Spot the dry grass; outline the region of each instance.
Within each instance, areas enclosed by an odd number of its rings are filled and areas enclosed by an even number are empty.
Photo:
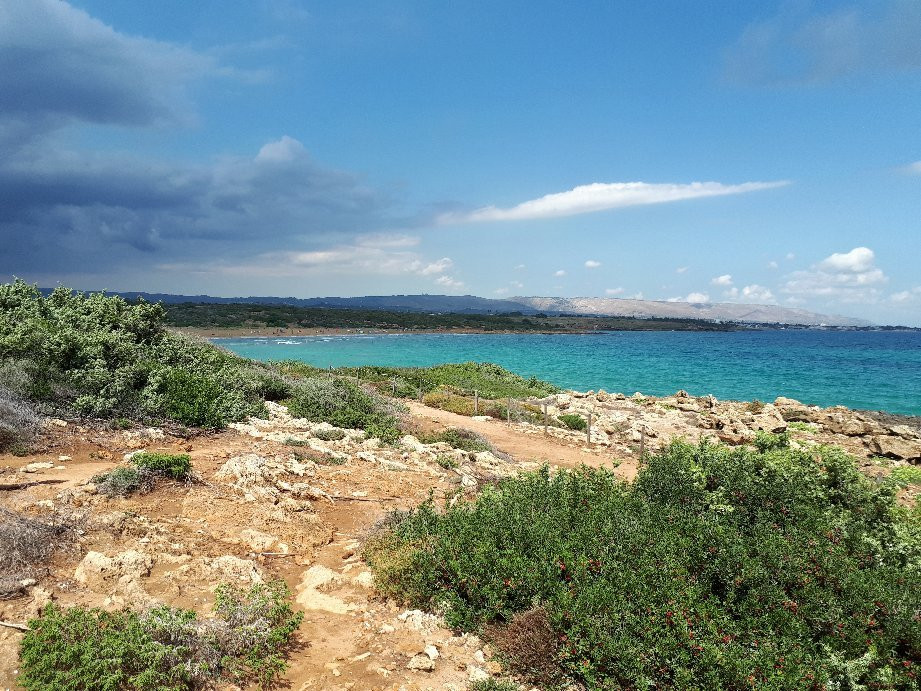
[[[0,507],[0,597],[11,597],[21,590],[20,580],[39,577],[47,569],[46,565],[58,551],[70,548],[75,540],[75,527],[74,522],[55,517],[48,522],[27,517]]]
[[[552,627],[547,611],[542,607],[536,607],[526,611],[516,614],[506,627],[494,627],[489,632],[495,645],[505,657],[509,671],[540,687],[553,687],[562,681],[562,671],[558,663],[558,638]]]
[[[16,454],[25,452],[29,444],[37,434],[40,426],[40,418],[29,403],[19,397],[8,388],[0,384],[0,452],[8,450]]]

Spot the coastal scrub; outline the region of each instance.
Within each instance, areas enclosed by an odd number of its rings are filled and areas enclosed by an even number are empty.
[[[917,689],[921,648],[921,522],[894,503],[894,485],[868,482],[848,456],[833,447],[805,452],[788,448],[783,437],[764,438],[760,449],[676,442],[650,458],[633,485],[626,485],[607,470],[540,471],[506,479],[474,499],[438,510],[432,501],[397,517],[367,542],[365,552],[381,592],[414,607],[443,612],[450,625],[506,640],[525,625],[524,614],[541,610],[556,643],[545,646],[560,675],[591,688],[853,688]],[[543,680],[553,672],[540,669]]]

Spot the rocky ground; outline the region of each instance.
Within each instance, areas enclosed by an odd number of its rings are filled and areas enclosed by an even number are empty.
[[[545,398],[550,414],[592,414],[591,442],[583,432],[482,418],[468,418],[411,402],[406,427],[415,431],[390,448],[350,430],[340,440],[330,426],[291,418],[283,407],[270,404],[270,418],[238,424],[225,432],[185,438],[161,429],[111,430],[48,420],[39,451],[28,457],[0,456],[0,506],[33,517],[76,525],[74,541],[58,550],[47,568],[39,568],[18,584],[17,592],[0,601],[0,621],[22,625],[47,602],[110,608],[142,607],[161,602],[209,613],[217,584],[228,581],[245,584],[282,577],[290,586],[296,607],[305,612],[286,680],[291,689],[465,689],[470,681],[501,673],[488,645],[475,636],[454,634],[435,616],[402,608],[375,595],[373,579],[360,557],[361,542],[391,510],[413,507],[433,493],[438,502],[474,494],[483,483],[546,463],[562,468],[585,464],[612,468],[628,481],[636,475],[641,448],[653,452],[677,436],[692,441],[709,438],[731,444],[751,443],[758,430],[790,432],[794,445],[837,444],[855,456],[870,476],[882,476],[901,464],[921,463],[921,420],[833,408],[822,409],[781,398],[771,404],[725,402],[679,394],[663,398],[570,391]],[[97,492],[92,477],[123,463],[126,455],[139,450],[190,453],[196,480],[185,484],[160,481],[152,492],[126,498],[107,498]],[[492,442],[497,452],[466,453],[442,444],[421,444],[418,435],[450,426],[471,429]],[[17,688],[17,650],[23,632],[3,625],[0,629],[0,688]],[[919,487],[906,488],[899,499],[913,502]]]

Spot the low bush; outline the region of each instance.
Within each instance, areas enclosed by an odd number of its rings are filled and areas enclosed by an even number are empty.
[[[139,470],[143,470],[175,480],[184,480],[189,477],[191,470],[191,460],[189,454],[168,454],[143,452],[132,456],[131,461]]]
[[[829,447],[800,452],[774,443],[759,449],[676,442],[648,460],[633,485],[626,485],[609,471],[586,469],[551,474],[548,469],[503,480],[471,500],[437,511],[431,501],[394,519],[366,542],[365,553],[381,592],[414,607],[443,612],[449,624],[469,631],[511,626],[518,616],[542,606],[559,646],[553,659],[561,675],[590,688],[838,688],[916,689],[921,644],[921,521],[896,505],[891,486],[869,482],[843,452]]]
[[[480,410],[474,411],[474,399],[447,391],[441,390],[437,390],[426,394],[423,399],[423,403],[428,406],[461,415],[472,416],[477,413],[482,414],[486,414],[484,411],[486,401],[481,402]]]
[[[345,436],[345,432],[340,429],[321,429],[314,432],[315,437],[323,441],[337,441],[342,440]]]
[[[421,435],[420,440],[423,444],[446,443],[454,448],[473,453],[485,451],[494,451],[494,447],[485,438],[470,430],[459,428],[448,428],[440,432]]]
[[[401,436],[395,408],[376,393],[364,389],[344,379],[313,378],[299,381],[287,406],[292,415],[317,422],[327,422],[336,427],[362,429],[369,435],[391,444]]]
[[[587,426],[587,421],[582,415],[574,414],[563,414],[558,416],[558,419],[568,428],[572,430],[581,431],[585,430]]]
[[[472,396],[475,389],[483,399],[541,397],[560,391],[556,386],[535,377],[524,378],[496,364],[467,362],[444,364],[421,368],[366,367],[356,368],[339,368],[335,372],[374,383],[382,393],[391,394],[394,381],[397,385],[396,396],[407,398],[418,398],[420,388],[424,395],[441,389]],[[296,371],[298,367],[284,362],[284,366]]]
[[[435,462],[444,469],[448,470],[456,468],[459,466],[458,460],[452,456],[445,454],[440,454],[436,456]]]
[[[155,482],[153,474],[147,470],[121,466],[106,472],[95,475],[91,480],[96,486],[97,492],[106,496],[123,498],[136,493],[146,493],[153,489]]]
[[[915,466],[896,466],[892,471],[890,476],[901,488],[912,484],[921,486],[921,467]]]
[[[289,592],[282,581],[245,589],[224,585],[218,587],[214,619],[198,620],[193,612],[162,606],[141,614],[127,610],[114,612],[76,607],[63,610],[53,603],[46,606],[40,618],[30,621],[20,649],[22,672],[18,683],[31,691],[54,689],[118,689],[170,691],[210,686],[219,681],[237,684],[257,683],[261,688],[268,688],[286,669],[284,654],[303,617],[303,613],[294,613],[286,600]]]
[[[778,434],[758,430],[753,444],[760,452],[765,453],[769,451],[785,449],[789,447],[789,435],[786,431]]]
[[[188,454],[168,454],[143,452],[135,454],[131,457],[132,466],[120,466],[106,472],[95,475],[92,480],[96,485],[97,492],[110,497],[126,497],[136,493],[146,493],[154,488],[157,476],[179,481],[189,479],[191,471],[191,462]]]
[[[479,681],[471,682],[468,688],[471,691],[519,691],[519,685],[510,681],[503,681],[490,678],[491,679],[484,679]]]

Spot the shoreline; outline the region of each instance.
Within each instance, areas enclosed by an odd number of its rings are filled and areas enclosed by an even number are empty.
[[[366,329],[350,328],[241,328],[237,327],[215,328],[183,327],[168,327],[171,331],[191,336],[208,339],[219,338],[276,338],[299,337],[391,335],[430,335],[435,334],[458,335],[584,335],[596,333],[606,333],[606,331],[568,330],[537,330],[531,331],[509,330],[455,329],[382,329],[370,328]]]

